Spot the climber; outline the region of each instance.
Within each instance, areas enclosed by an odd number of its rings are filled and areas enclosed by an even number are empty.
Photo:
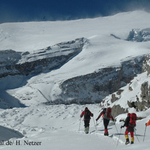
[[[107,127],[108,127],[110,119],[113,121],[114,121],[114,119],[111,114],[111,108],[106,108],[108,109],[104,109],[97,118],[96,121],[98,121],[98,119],[102,116],[103,117],[103,121],[104,127],[105,128],[104,135],[107,136],[109,135]]]
[[[91,117],[93,117],[93,113],[91,113],[89,109],[86,107],[84,111],[81,113],[80,117],[81,119],[84,115],[84,121],[85,133],[88,134],[89,133],[89,129],[90,121]]]
[[[124,124],[125,125],[121,126],[121,128],[126,127],[125,136],[126,142],[125,143],[126,145],[130,143],[128,134],[130,131],[131,139],[131,144],[134,144],[134,128],[136,125],[136,121],[137,117],[135,113],[130,113],[132,114],[128,113]]]

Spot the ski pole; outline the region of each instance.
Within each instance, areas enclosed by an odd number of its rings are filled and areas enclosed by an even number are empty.
[[[119,142],[122,129],[123,128],[120,128],[120,132],[117,142],[117,147],[119,143]]]
[[[143,136],[143,141],[144,143],[146,132],[146,130],[147,126],[145,126],[144,137]]]
[[[94,125],[95,127],[96,132],[97,130],[97,128],[95,124],[94,117],[93,118]]]
[[[79,120],[79,127],[78,131],[80,131],[81,121],[81,117]]]
[[[118,129],[117,129],[116,124],[115,124],[115,127],[118,134]],[[114,122],[115,123],[115,122]]]
[[[136,128],[135,131],[135,135],[138,141],[139,142],[140,142],[136,134]]]

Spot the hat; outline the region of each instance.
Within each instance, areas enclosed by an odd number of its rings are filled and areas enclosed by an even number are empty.
[[[88,107],[86,107],[85,110],[88,110]]]

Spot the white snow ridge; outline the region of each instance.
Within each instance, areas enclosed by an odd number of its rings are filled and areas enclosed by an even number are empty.
[[[137,110],[129,107],[127,102],[136,102],[136,95],[141,103],[141,84],[147,83],[149,88],[149,84],[150,75],[146,72],[144,72],[138,63],[149,54],[150,46],[150,14],[143,11],[135,11],[131,12],[121,13],[112,16],[66,21],[29,22],[19,23],[6,23],[0,24],[0,111],[0,149],[11,150],[25,150],[39,150],[43,149],[58,150],[98,150],[102,149],[109,150],[141,150],[149,150],[150,134],[150,126],[145,127],[145,123],[150,119],[150,108],[145,106],[143,110]],[[102,100],[101,106],[112,107],[118,104],[127,111],[116,116],[116,122],[110,122],[109,127],[109,137],[103,136],[104,130],[102,118],[97,122],[97,127],[95,120],[101,111],[100,102]],[[120,120],[126,118],[127,112],[135,111],[137,116],[143,118],[137,121],[136,129],[134,133],[134,137],[135,141],[133,145],[125,145],[125,135],[124,137],[125,128],[121,129],[120,126],[124,124]],[[119,85],[117,90],[110,88],[110,91],[103,86],[98,86],[99,84],[103,85],[111,79],[112,83],[118,77],[115,73],[123,71],[121,69],[124,62],[127,62],[124,71],[124,78]],[[94,115],[90,122],[90,134],[84,134],[84,124],[82,119],[80,122],[80,114],[87,106]],[[136,67],[132,77],[131,71],[132,66],[127,63],[129,62]],[[113,93],[118,99],[114,102],[110,101]],[[115,74],[101,74],[106,69]],[[97,94],[94,90],[98,90],[100,87],[103,88],[103,92]],[[123,91],[120,95],[116,94],[119,89]],[[127,82],[129,74],[133,79]],[[97,82],[93,81],[93,78],[98,78]],[[83,87],[82,90],[78,90],[78,87]],[[90,88],[94,84],[95,89]],[[89,75],[91,75],[92,79],[89,80]],[[115,85],[119,84],[115,81]]]

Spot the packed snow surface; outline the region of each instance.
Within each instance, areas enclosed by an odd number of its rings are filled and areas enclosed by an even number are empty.
[[[127,150],[138,149],[149,150],[150,134],[150,127],[145,128],[145,123],[150,119],[150,110],[143,112],[138,112],[139,116],[143,115],[147,118],[137,121],[135,136],[135,145],[124,145],[125,139],[124,135],[125,129],[120,130],[120,126],[124,123],[119,122],[119,118],[125,118],[127,114],[123,114],[117,117],[117,123],[110,122],[109,131],[110,137],[106,137],[103,135],[104,129],[101,118],[98,122],[98,126],[96,126],[95,118],[100,114],[100,108],[98,104],[88,105],[76,105],[72,104],[67,106],[63,105],[46,105],[45,102],[54,100],[61,91],[59,85],[64,81],[70,78],[91,73],[105,67],[112,66],[119,66],[121,62],[142,55],[149,53],[150,45],[150,41],[142,42],[132,42],[126,40],[130,31],[133,29],[143,29],[150,28],[150,14],[142,11],[135,11],[133,12],[122,13],[112,16],[95,18],[91,19],[85,19],[69,21],[43,22],[11,23],[0,24],[0,50],[12,49],[16,51],[23,52],[27,51],[31,52],[66,41],[70,41],[82,37],[88,39],[88,43],[84,47],[82,51],[75,57],[69,61],[63,66],[57,70],[54,70],[48,73],[43,73],[29,79],[24,79],[24,77],[9,77],[0,79],[1,86],[0,88],[2,95],[0,98],[6,99],[5,92],[6,92],[17,99],[26,106],[9,109],[0,109],[0,133],[0,139],[5,140],[0,143],[0,149],[6,149],[15,150],[19,148],[21,150],[26,149],[39,150],[43,149],[64,150],[77,150],[75,149],[82,150],[84,149],[89,150],[93,149],[96,150],[102,149],[111,150]],[[84,131],[83,120],[80,121],[79,116],[86,106],[94,113],[94,118],[91,118],[90,125],[90,134],[85,134]],[[19,87],[23,81],[24,82],[23,87]],[[146,129],[146,135],[144,140],[144,138],[145,129]],[[134,86],[138,89],[138,84]]]
[[[76,149],[81,150],[85,148],[88,150],[94,149],[96,150],[105,148],[106,150],[135,149],[142,149],[147,150],[149,149],[150,127],[147,127],[145,139],[144,140],[145,124],[149,120],[150,115],[146,118],[137,122],[136,130],[135,135],[135,145],[124,145],[125,139],[124,135],[125,129],[124,127],[121,131],[120,126],[124,124],[117,121],[115,125],[111,120],[108,128],[109,130],[109,135],[112,137],[107,137],[103,135],[104,131],[103,123],[101,118],[98,120],[97,125],[95,120],[98,116],[100,112],[99,105],[72,105],[74,104],[66,106],[64,105],[50,105],[48,106],[44,105],[40,105],[32,106],[24,108],[14,108],[10,110],[1,110],[0,121],[2,126],[6,126],[9,128],[17,130],[24,134],[24,138],[19,138],[15,135],[13,138],[7,139],[4,143],[0,148],[3,149],[9,149],[13,150],[17,148],[21,149],[52,149],[56,150],[61,149],[61,150],[72,149]],[[88,107],[93,114],[94,112],[94,116],[90,122],[90,134],[84,134],[84,126],[83,119],[79,119],[80,114],[85,107]],[[5,145],[8,141],[12,143],[11,145]],[[126,118],[126,114],[122,114],[122,118]],[[1,140],[5,134],[3,136],[1,133]],[[142,113],[150,113],[149,111]]]

